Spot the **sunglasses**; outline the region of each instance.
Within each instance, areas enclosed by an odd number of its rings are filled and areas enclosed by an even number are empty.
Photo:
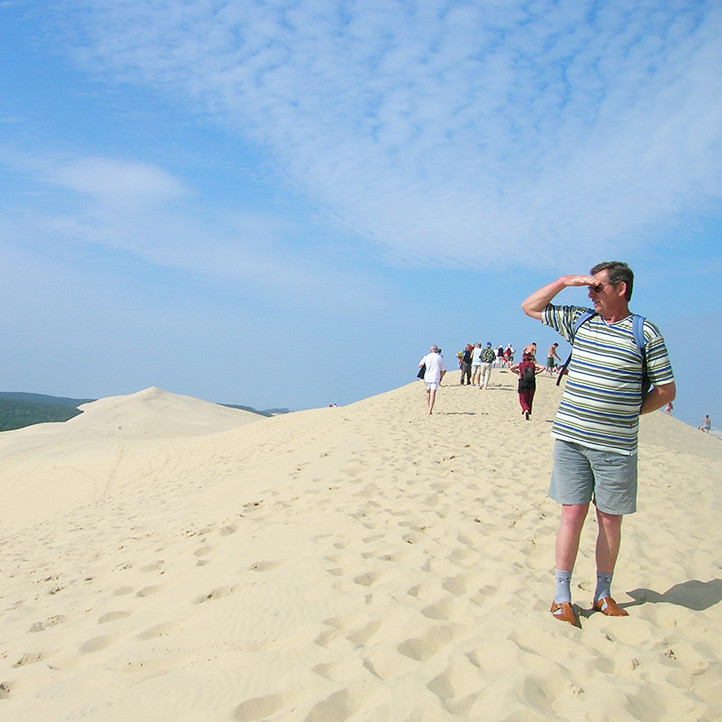
[[[603,288],[610,286],[615,286],[619,284],[598,284],[596,285],[591,285],[588,287],[590,291],[592,291],[596,293],[600,293],[601,292]]]

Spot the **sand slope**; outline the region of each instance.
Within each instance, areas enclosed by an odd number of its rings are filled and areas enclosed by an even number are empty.
[[[204,435],[235,428],[263,419],[260,415],[166,392],[155,386],[135,394],[107,398],[79,406],[83,413],[63,423],[44,423],[0,434],[0,476],[3,494],[3,513],[0,519],[0,533],[65,511],[107,496],[114,487],[151,482],[156,472],[172,465],[176,447],[188,437]]]
[[[36,449],[34,522],[25,525],[11,518],[3,544],[0,630],[0,715],[6,720],[399,720],[710,720],[722,718],[722,532],[717,518],[722,494],[722,445],[660,412],[644,418],[640,462],[640,512],[625,521],[625,537],[614,590],[619,601],[629,605],[630,618],[614,619],[584,613],[582,631],[557,622],[549,614],[557,507],[546,498],[552,443],[548,435],[559,392],[550,379],[540,378],[533,421],[520,418],[512,376],[494,371],[495,388],[485,391],[451,385],[441,387],[435,416],[427,417],[420,381],[351,406],[279,416],[217,433],[134,440],[111,482],[87,465],[88,487],[58,512],[51,470],[78,458],[74,448]],[[589,519],[575,576],[575,601],[587,609],[593,589],[593,519]],[[12,474],[13,460],[3,456],[2,483]],[[12,503],[8,514],[27,519]]]

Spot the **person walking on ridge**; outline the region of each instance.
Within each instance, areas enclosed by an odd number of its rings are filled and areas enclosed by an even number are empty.
[[[544,371],[544,367],[537,365],[529,353],[524,353],[522,362],[514,365],[510,368],[511,372],[519,375],[518,388],[519,399],[523,415],[529,420],[532,412],[533,400],[536,389],[536,375]]]
[[[481,363],[480,370],[480,390],[489,388],[491,373],[492,366],[496,357],[494,349],[492,347],[491,342],[487,342],[485,347],[481,350],[480,359]]]
[[[426,391],[428,414],[431,415],[433,410],[437,391],[442,380],[446,372],[446,368],[438,346],[432,345],[428,354],[422,358],[418,365],[420,367],[425,366],[424,382]]]
[[[557,360],[561,361],[561,358],[558,356],[557,351],[559,344],[555,342],[549,347],[547,356],[546,369],[546,373],[553,374],[555,369],[555,361]]]

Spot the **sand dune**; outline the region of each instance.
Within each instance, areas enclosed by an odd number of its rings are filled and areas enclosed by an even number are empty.
[[[0,675],[0,715],[6,720],[382,720],[432,722],[440,720],[710,720],[722,718],[722,532],[717,518],[722,494],[722,445],[661,412],[644,418],[640,456],[640,512],[625,521],[625,538],[614,589],[619,602],[629,605],[629,618],[613,619],[584,613],[581,631],[553,620],[549,614],[557,507],[545,497],[551,461],[550,425],[560,392],[549,379],[540,379],[533,421],[521,419],[510,373],[494,372],[495,387],[485,392],[449,384],[440,389],[435,416],[427,417],[420,381],[348,407],[328,408],[235,424],[207,419],[193,429],[199,405],[156,390],[95,403],[51,436],[39,429],[0,434],[0,476],[3,492]],[[593,590],[593,519],[589,519],[575,577],[575,602],[588,608]]]
[[[182,453],[183,441],[189,437],[217,433],[263,419],[260,415],[166,392],[154,386],[136,394],[106,398],[79,407],[83,413],[64,423],[46,423],[0,434],[0,472],[4,501],[0,527],[0,533],[51,516],[107,496],[112,488],[152,481],[156,472],[165,473],[175,466],[174,455]]]

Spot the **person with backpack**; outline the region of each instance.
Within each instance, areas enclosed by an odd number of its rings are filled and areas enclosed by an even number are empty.
[[[511,372],[519,375],[518,388],[519,400],[523,414],[529,421],[532,411],[533,399],[535,394],[536,386],[536,375],[544,371],[544,367],[536,364],[530,353],[523,353],[523,361],[509,368]]]
[[[479,388],[483,390],[489,387],[491,375],[492,366],[496,358],[496,353],[492,347],[491,342],[487,342],[485,347],[481,350],[480,357],[481,364],[480,369],[480,384]]]
[[[608,616],[628,616],[611,595],[611,583],[620,547],[623,515],[636,512],[637,476],[637,445],[639,416],[657,410],[673,400],[676,394],[673,372],[663,337],[655,325],[628,310],[635,276],[626,263],[611,261],[595,265],[588,275],[566,275],[537,290],[522,303],[523,312],[557,331],[572,345],[566,383],[552,431],[555,440],[554,459],[549,496],[561,505],[561,517],[555,544],[556,588],[551,610],[554,618],[579,627],[581,623],[571,600],[571,578],[590,501],[595,504],[598,526],[595,556],[597,572],[597,583],[591,608]],[[566,288],[587,287],[594,310],[576,306],[557,306],[550,302]],[[645,393],[646,379],[652,387]]]

